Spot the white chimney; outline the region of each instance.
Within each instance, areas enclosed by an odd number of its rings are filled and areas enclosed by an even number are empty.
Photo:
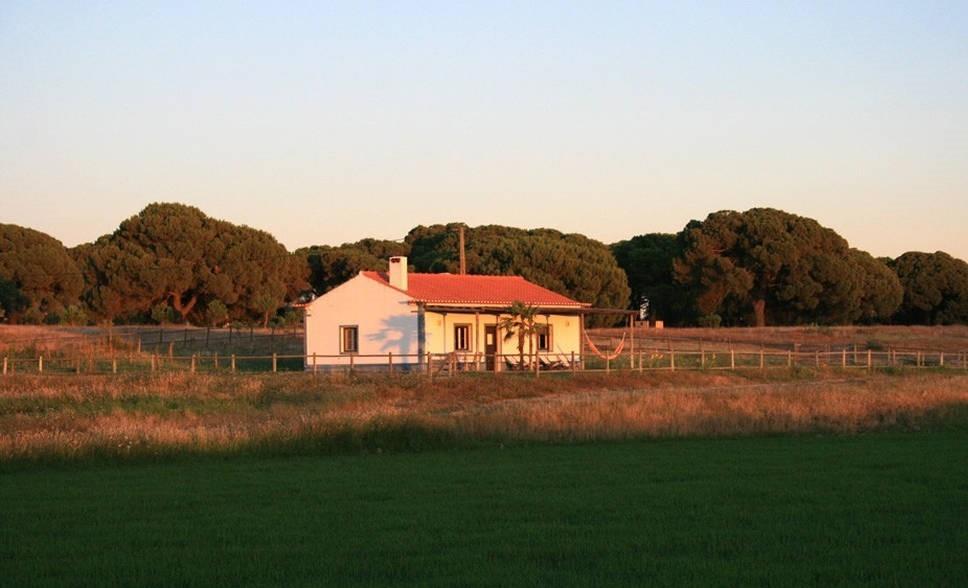
[[[400,256],[389,257],[389,270],[388,274],[389,280],[389,284],[394,287],[404,291],[408,291],[408,274],[407,257]]]

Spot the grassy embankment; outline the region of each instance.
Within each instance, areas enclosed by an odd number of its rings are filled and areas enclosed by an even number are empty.
[[[914,430],[934,422],[963,419],[968,403],[968,374],[935,371],[874,373],[798,370],[751,370],[734,373],[560,374],[539,378],[483,375],[430,381],[421,376],[312,378],[309,374],[249,375],[9,376],[0,380],[0,461],[71,461],[84,458],[147,459],[183,454],[280,454],[384,450],[545,442],[565,442],[667,437],[694,437],[826,432],[856,432],[887,428]]]

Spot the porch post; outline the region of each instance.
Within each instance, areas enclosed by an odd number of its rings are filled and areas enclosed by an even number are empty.
[[[442,338],[443,344],[442,342],[443,347],[442,352],[444,353],[448,353],[447,344],[447,326],[446,321],[447,317],[447,313],[443,311],[442,316]]]
[[[585,346],[584,342],[585,338],[585,314],[581,311],[579,314],[579,361],[581,365],[581,369],[585,370],[585,354],[584,350]]]
[[[503,351],[503,339],[500,332],[500,309],[495,316],[495,343],[494,366],[495,373],[503,371],[503,359],[501,355]]]
[[[479,354],[479,339],[481,335],[480,332],[480,313],[475,310],[474,341],[474,348],[473,346],[474,357],[475,371],[480,371]]]

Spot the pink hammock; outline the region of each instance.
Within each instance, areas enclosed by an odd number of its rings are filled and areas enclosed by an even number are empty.
[[[619,357],[624,347],[626,334],[624,332],[620,342],[616,347],[612,355],[606,355],[601,352],[588,336],[586,331],[584,335],[589,346],[592,351],[601,358],[610,361]]]

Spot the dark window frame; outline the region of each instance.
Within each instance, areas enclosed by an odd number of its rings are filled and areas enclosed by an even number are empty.
[[[471,351],[471,343],[473,331],[471,323],[458,323],[453,325],[453,351]],[[463,347],[459,347],[458,344],[459,339],[458,334],[458,329],[466,329],[466,334]]]
[[[538,351],[553,351],[553,326],[549,324],[536,324],[537,337],[536,346]],[[545,347],[541,345],[542,336],[546,338]]]
[[[339,330],[339,346],[340,354],[359,354],[359,325],[340,325]],[[354,349],[347,349],[345,344],[346,342],[346,334],[349,330],[354,332],[353,341],[354,345]]]

